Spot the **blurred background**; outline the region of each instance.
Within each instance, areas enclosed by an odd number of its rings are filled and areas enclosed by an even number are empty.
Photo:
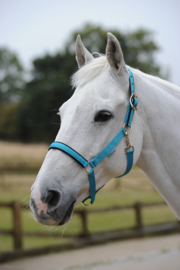
[[[21,247],[25,248],[40,247],[45,245],[69,241],[66,237],[61,238],[51,237],[52,233],[75,235],[82,229],[81,220],[75,215],[69,223],[62,228],[50,229],[40,225],[35,222],[28,208],[30,189],[47,151],[49,143],[53,141],[60,127],[59,118],[57,114],[58,108],[72,95],[72,89],[70,83],[70,77],[77,69],[75,58],[75,42],[77,34],[80,34],[85,45],[90,52],[96,52],[105,53],[107,38],[107,32],[113,33],[119,40],[123,51],[126,64],[152,75],[158,76],[180,86],[179,66],[180,58],[179,50],[180,42],[180,24],[179,19],[180,1],[176,0],[118,1],[114,0],[108,1],[97,0],[87,1],[78,0],[74,1],[49,0],[37,1],[18,0],[12,1],[0,0],[0,198],[1,206],[16,200],[22,205],[21,218],[21,236],[25,232],[30,232],[22,237]],[[122,179],[113,179],[108,184],[98,195],[92,209],[117,206],[133,205],[137,202],[144,203],[164,202],[163,200],[138,168],[134,168],[130,174]],[[129,210],[88,215],[87,227],[88,233],[125,229],[138,225],[135,213],[133,208]],[[14,221],[11,206],[0,207],[0,251],[14,250],[15,244],[12,236],[8,234],[8,230],[14,232]],[[159,205],[153,208],[143,209],[141,215],[141,222],[143,226],[178,221],[168,206]],[[37,238],[33,232],[44,232],[49,236]],[[81,210],[81,205],[76,208]]]

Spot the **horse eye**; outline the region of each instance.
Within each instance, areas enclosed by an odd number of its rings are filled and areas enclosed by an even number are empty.
[[[97,113],[94,119],[95,122],[105,122],[109,120],[112,116],[110,112],[106,111],[101,111]]]

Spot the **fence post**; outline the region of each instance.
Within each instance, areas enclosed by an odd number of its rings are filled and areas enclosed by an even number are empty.
[[[13,218],[13,228],[14,244],[14,249],[21,249],[22,247],[22,236],[21,219],[21,204],[19,202],[15,201],[13,203],[12,201]]]
[[[143,227],[142,220],[142,210],[141,212],[142,208],[142,204],[138,202],[134,204],[135,213],[136,217],[136,227],[138,228],[142,228]]]
[[[81,236],[83,236],[84,237],[89,235],[88,227],[87,222],[87,212],[84,208],[84,210],[81,210],[81,214],[79,215],[81,215],[82,223],[82,231]]]

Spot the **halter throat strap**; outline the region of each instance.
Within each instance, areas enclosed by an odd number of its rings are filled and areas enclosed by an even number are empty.
[[[126,170],[124,174],[120,176],[117,176],[117,178],[121,177],[127,174],[131,169],[133,165],[133,158],[134,148],[130,145],[128,135],[130,133],[131,129],[131,124],[133,117],[135,109],[136,110],[138,102],[134,90],[134,81],[133,76],[129,68],[127,68],[129,73],[130,91],[130,98],[126,115],[125,122],[123,127],[119,132],[103,150],[94,158],[90,161],[87,161],[86,159],[73,149],[64,143],[55,141],[50,145],[49,150],[52,149],[56,149],[61,151],[65,153],[71,157],[81,165],[84,169],[88,176],[90,188],[90,196],[83,201],[83,204],[86,206],[84,203],[87,199],[91,198],[91,202],[87,205],[93,204],[95,200],[95,195],[99,190],[100,189],[96,190],[96,184],[94,172],[94,168],[106,157],[107,157],[120,142],[125,135],[126,137],[127,147],[124,149],[126,150],[127,164]],[[125,126],[130,127],[130,131],[128,132],[126,131]]]

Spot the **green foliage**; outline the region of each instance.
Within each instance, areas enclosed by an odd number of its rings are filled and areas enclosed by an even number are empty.
[[[11,140],[12,138],[18,140],[19,138],[19,131],[17,126],[18,121],[19,105],[20,107],[19,102],[15,102],[17,103],[9,103],[5,105],[1,106],[0,110],[1,114],[4,117],[0,117],[0,135],[1,139],[7,140]]]
[[[13,54],[3,49],[1,50],[0,59],[0,68],[4,69],[6,75],[0,82],[1,89],[0,94],[0,100],[11,102],[21,98],[22,100],[18,109],[18,113],[11,122],[10,119],[2,120],[7,123],[10,122],[13,127],[18,130],[18,139],[22,141],[40,141],[51,142],[55,137],[59,128],[59,118],[56,113],[61,105],[71,96],[72,92],[69,82],[70,77],[77,69],[77,65],[75,59],[75,41],[78,34],[80,34],[85,45],[90,52],[105,52],[107,41],[107,31],[112,32],[120,42],[124,56],[126,64],[150,74],[160,76],[161,70],[157,63],[155,62],[154,55],[159,49],[153,39],[153,33],[145,29],[139,29],[135,31],[125,33],[115,29],[107,29],[98,25],[87,24],[72,33],[64,46],[64,50],[53,55],[46,55],[42,58],[38,58],[33,61],[32,80],[26,84],[24,91],[22,91],[22,68],[17,57]],[[5,130],[0,134],[0,138],[17,139],[17,133],[10,132]],[[0,123],[0,128],[4,128],[8,126]],[[3,117],[10,117],[10,114],[6,113]],[[2,90],[6,88],[6,91]]]
[[[20,101],[22,97],[23,93],[24,81],[23,82],[24,73],[23,68],[19,60],[17,55],[6,48],[0,48],[0,139],[10,140],[12,139],[17,140],[19,139],[18,128],[18,116]]]
[[[45,57],[40,59],[36,59],[33,63],[34,66],[33,71],[33,79],[31,82],[27,83],[19,116],[19,128],[21,132],[21,139],[24,141],[47,141],[49,142],[53,140],[59,128],[59,116],[56,116],[60,105],[66,101],[71,95],[71,89],[69,85],[69,79],[75,68],[75,61],[73,56],[68,54],[65,55],[57,54],[54,56],[46,55]],[[74,65],[72,64],[74,59]]]
[[[18,58],[15,53],[12,52],[6,48],[1,48],[0,51],[0,105],[12,102],[19,100],[22,94],[23,84],[23,69],[21,64]]]

